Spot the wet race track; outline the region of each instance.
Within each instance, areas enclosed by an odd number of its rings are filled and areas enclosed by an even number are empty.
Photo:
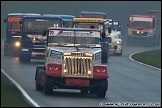
[[[135,52],[144,51],[155,49],[157,49],[160,47],[152,47],[145,45],[141,46],[137,45],[127,46],[125,39],[123,37],[123,54],[120,58],[120,56],[110,56],[107,66],[108,66],[109,76],[108,81],[109,85],[108,86],[108,90],[105,98],[104,99],[100,99],[95,96],[97,95],[82,95],[79,90],[57,89],[55,89],[52,95],[44,95],[44,93],[40,91],[36,91],[35,86],[35,81],[34,79],[36,67],[37,64],[42,64],[43,62],[42,61],[34,60],[33,59],[31,63],[20,63],[18,57],[10,57],[4,56],[3,51],[3,43],[1,46],[1,68],[18,83],[37,104],[42,107],[53,107],[51,106],[58,107],[62,106],[65,107],[87,107],[85,106],[94,107],[98,107],[101,102],[104,106],[108,102],[160,102],[161,100],[161,71],[135,62],[130,59],[129,60],[129,55]]]

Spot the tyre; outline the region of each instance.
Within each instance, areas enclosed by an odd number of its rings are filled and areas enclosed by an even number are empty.
[[[4,54],[5,56],[9,56],[9,53],[6,52],[6,48],[4,46]]]
[[[153,47],[158,46],[159,46],[159,40],[160,42],[158,34],[156,37],[155,35],[153,39],[152,46],[155,46]]]
[[[45,95],[46,93],[47,95],[52,94],[53,90],[53,86],[52,77],[45,75],[45,79],[43,87],[43,91]]]
[[[107,63],[108,59],[108,53],[104,52],[102,52],[102,56],[101,59],[102,63]]]
[[[21,63],[30,62],[31,62],[31,58],[23,58],[20,56],[19,55],[19,60]]]
[[[35,80],[35,85],[36,83],[35,87],[36,85],[36,90],[40,91],[44,89],[43,88],[41,84],[40,86],[39,84],[38,81],[39,83],[39,78],[38,73],[39,75],[39,69],[43,69],[44,71],[44,66],[42,65],[39,66],[39,64],[36,69]],[[43,74],[43,73],[42,72],[42,74]]]
[[[107,89],[108,89],[108,81],[106,79],[106,81],[102,83],[102,84],[98,86],[97,93],[97,98],[105,98]]]
[[[157,46],[161,45],[160,44],[160,36],[158,34]]]
[[[38,77],[36,77],[36,81],[35,82],[36,86],[36,90],[40,91],[44,89],[43,88],[42,86],[38,84]]]

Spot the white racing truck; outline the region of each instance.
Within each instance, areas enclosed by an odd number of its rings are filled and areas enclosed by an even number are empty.
[[[106,65],[102,65],[101,62],[101,42],[100,44],[101,37],[105,38],[105,33],[100,33],[100,29],[80,28],[55,28],[51,27],[46,31],[45,31],[43,35],[47,35],[47,38],[45,52],[45,64],[43,65],[38,65],[36,68],[35,78],[36,84],[36,90],[42,90],[46,94],[50,94],[52,93],[54,89],[76,89],[81,91],[81,93],[84,93],[89,94],[87,93],[97,94],[98,99],[99,98],[105,98],[106,93],[108,89],[108,68]]]
[[[110,26],[112,30],[111,33],[112,34],[109,34],[107,29],[106,30],[106,38],[105,38],[107,42],[108,40],[109,44],[109,53],[110,55],[114,55],[121,56],[122,54],[122,46],[121,31],[121,26],[117,20],[116,21],[112,19],[107,19],[103,20],[105,21],[106,28],[108,28],[108,26]]]

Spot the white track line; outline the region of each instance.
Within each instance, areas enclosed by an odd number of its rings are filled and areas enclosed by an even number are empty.
[[[21,86],[13,79],[1,68],[1,72],[11,81],[16,85],[16,86],[22,93],[26,98],[27,100],[28,98],[28,101],[32,103],[35,107],[41,107],[31,98]]]
[[[133,55],[137,53],[145,52],[147,51],[139,51],[141,52],[136,52],[129,55],[129,59],[131,59],[131,60],[143,65],[156,69],[161,71],[161,69],[157,68],[147,64],[145,64],[141,62],[137,61],[132,58],[132,54]]]

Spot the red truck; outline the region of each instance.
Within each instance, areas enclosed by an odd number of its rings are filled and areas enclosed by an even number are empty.
[[[160,40],[160,35],[157,31],[156,19],[155,16],[151,15],[137,15],[133,14],[129,16],[128,25],[128,33],[127,42],[128,44],[140,42],[150,44],[154,46],[159,46]]]

